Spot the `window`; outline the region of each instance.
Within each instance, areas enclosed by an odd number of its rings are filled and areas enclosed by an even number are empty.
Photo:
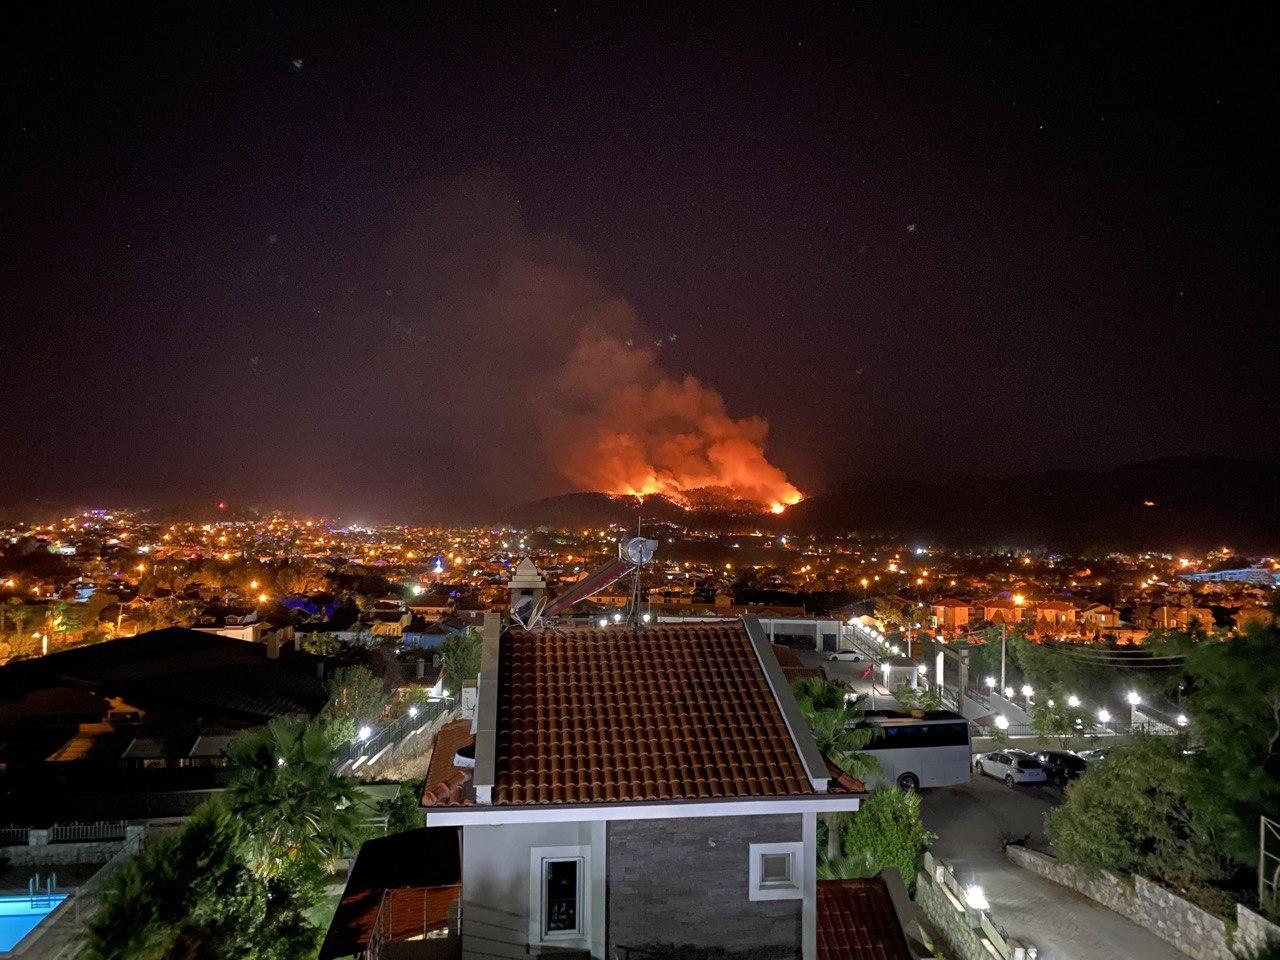
[[[749,844],[749,900],[802,899],[803,892],[800,880],[802,873],[803,842]]]
[[[532,847],[529,852],[529,884],[528,943],[533,944],[588,940],[591,935],[591,847],[584,846]]]
[[[581,860],[577,858],[556,860],[548,859],[543,861],[543,936],[574,934],[580,933],[580,876]]]

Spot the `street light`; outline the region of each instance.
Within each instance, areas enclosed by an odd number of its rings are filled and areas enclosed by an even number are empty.
[[[1081,702],[1078,696],[1074,694],[1069,694],[1067,701],[1069,706],[1073,708],[1077,708],[1080,706]]]
[[[607,618],[601,618],[598,623],[599,628],[605,628],[608,626],[609,622]]]
[[[1098,710],[1097,717],[1101,724],[1106,724],[1110,722],[1111,718],[1109,711],[1104,708]]]
[[[971,908],[977,910],[987,910],[990,906],[983,889],[980,885],[970,884],[965,889],[965,896],[966,904]]]
[[[1033,691],[1032,687],[1028,684],[1024,684],[1021,688],[1021,693],[1024,698],[1029,699],[1033,695]]]
[[[1009,726],[1009,722],[1006,716],[1002,714],[996,716],[994,722],[996,727],[1002,731],[1007,730]]]
[[[985,684],[990,691],[994,691],[996,684],[996,680],[994,676],[989,676],[985,678]]]
[[[367,725],[362,725],[357,732],[357,740],[362,742],[367,740],[371,737],[372,733],[371,727]]]
[[[1176,718],[1176,722],[1179,726],[1184,727],[1188,725],[1188,719],[1185,714],[1179,714]]]
[[[1127,702],[1132,706],[1140,705],[1142,702],[1141,696],[1136,691],[1130,690],[1127,695]]]
[[[1003,691],[1005,698],[1012,698],[1014,695],[1014,690],[1011,686],[1006,686]]]
[[[917,673],[921,676],[925,676],[927,674],[928,668],[927,664],[922,662],[916,666]]]
[[[408,713],[411,718],[416,718],[419,713],[418,707],[411,705],[408,710]]]

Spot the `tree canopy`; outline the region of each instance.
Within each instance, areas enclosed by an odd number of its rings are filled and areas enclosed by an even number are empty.
[[[866,697],[860,696],[851,700],[847,698],[845,687],[841,684],[817,678],[807,678],[796,682],[794,689],[797,703],[822,753],[847,773],[864,780],[880,771],[880,765],[873,757],[863,752],[877,731],[865,722]]]

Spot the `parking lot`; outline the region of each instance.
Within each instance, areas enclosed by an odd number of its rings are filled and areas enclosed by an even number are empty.
[[[1012,936],[1037,947],[1045,960],[1177,960],[1185,956],[1155,935],[1077,893],[1014,865],[1003,854],[1007,842],[1023,842],[1040,849],[1047,849],[1043,826],[1045,814],[1064,798],[1060,790],[1051,786],[1008,786],[992,778],[975,774],[967,783],[922,791],[922,812],[926,827],[939,836],[932,848],[936,856],[950,864],[961,882],[982,885],[996,920]],[[887,706],[888,689],[859,678],[867,662],[823,662],[823,656],[810,651],[796,651],[806,663],[823,663],[831,677],[848,682],[860,693],[874,694],[879,706]]]

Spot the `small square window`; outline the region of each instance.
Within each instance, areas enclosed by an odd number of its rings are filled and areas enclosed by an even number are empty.
[[[785,899],[799,899],[803,897],[802,866],[805,847],[802,841],[749,844],[749,899],[753,901]]]
[[[761,855],[761,883],[765,885],[790,883],[792,873],[791,866],[792,856],[788,853],[766,853]]]

